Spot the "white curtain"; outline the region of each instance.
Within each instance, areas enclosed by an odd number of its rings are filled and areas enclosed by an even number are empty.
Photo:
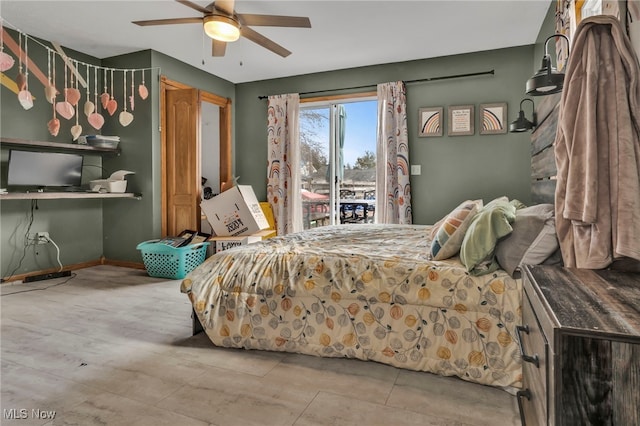
[[[285,94],[284,95],[270,96],[268,100],[268,159],[267,182],[267,199],[273,210],[278,235],[284,235],[303,230],[302,215],[299,155],[299,94]]]
[[[404,81],[379,84],[377,88],[378,108],[377,135],[376,214],[378,223],[403,224],[412,224],[411,194],[410,185],[408,139],[406,109],[406,97]]]

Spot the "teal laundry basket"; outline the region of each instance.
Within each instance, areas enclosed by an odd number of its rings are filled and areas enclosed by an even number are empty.
[[[207,249],[209,242],[203,242],[189,245],[182,247],[173,247],[169,245],[157,242],[161,240],[151,240],[138,244],[136,248],[141,251],[145,267],[149,275],[153,277],[173,279],[182,279],[205,260]]]

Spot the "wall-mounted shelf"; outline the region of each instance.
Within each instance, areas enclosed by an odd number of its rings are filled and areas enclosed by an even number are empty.
[[[67,192],[63,191],[53,192],[44,192],[32,191],[30,192],[12,192],[0,194],[0,200],[20,200],[59,199],[103,199],[126,198],[140,200],[143,195],[132,193],[118,193],[86,192]],[[78,152],[82,154],[89,154],[94,153],[99,155],[106,154],[120,155],[120,148],[105,148],[95,147],[88,145],[62,143],[43,141],[34,141],[14,138],[0,137],[0,145],[5,146],[11,146],[33,148],[47,149],[53,151],[69,151]]]
[[[45,199],[102,199],[125,198],[140,200],[143,196],[141,194],[127,193],[110,193],[88,192],[33,192],[21,193],[12,192],[8,193],[0,194],[0,201],[5,200],[22,200]]]
[[[1,137],[0,140],[0,144],[4,146],[12,146],[49,149],[58,151],[62,150],[67,151],[81,151],[82,153],[109,154],[120,155],[120,148],[105,148],[95,147],[88,145],[63,143],[43,141],[34,141],[22,139]]]

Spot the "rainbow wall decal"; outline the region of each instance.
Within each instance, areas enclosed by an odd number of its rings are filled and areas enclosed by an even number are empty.
[[[436,112],[426,113],[422,116],[425,117],[426,115],[426,120],[422,128],[422,133],[429,134],[434,134],[440,132],[440,112]]]
[[[419,109],[419,136],[442,136],[443,111],[442,108],[436,107],[429,107]]]
[[[485,108],[483,111],[483,130],[492,131],[499,131],[503,129],[504,125],[502,119],[503,107],[497,107],[495,108]]]

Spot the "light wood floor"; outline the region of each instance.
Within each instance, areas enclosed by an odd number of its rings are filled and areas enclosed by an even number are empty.
[[[98,266],[77,271],[75,277],[24,284],[5,284],[1,285],[1,379],[2,425],[168,425],[172,426],[211,425],[520,425],[515,397],[503,390],[425,373],[406,371],[377,363],[343,359],[325,359],[296,354],[235,350],[214,347],[204,333],[191,337],[190,305],[186,296],[179,291],[180,281],[165,281],[148,277],[144,271],[108,266]],[[16,293],[28,289],[41,290]]]

